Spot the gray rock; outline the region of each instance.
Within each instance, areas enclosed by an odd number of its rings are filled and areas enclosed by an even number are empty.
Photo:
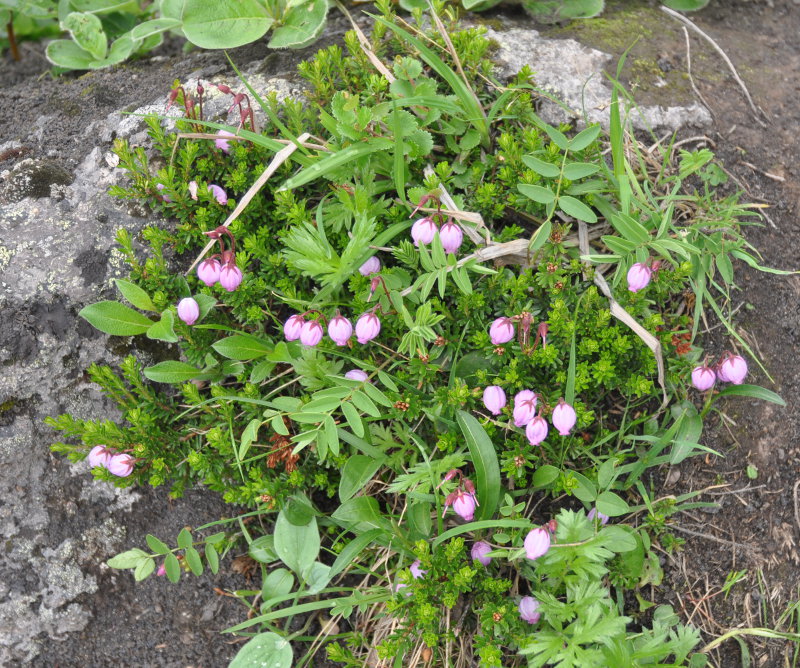
[[[509,80],[526,64],[533,70],[535,83],[542,89],[543,99],[539,115],[550,124],[586,119],[590,123],[600,123],[605,129],[609,128],[609,109],[611,101],[611,88],[603,72],[610,64],[612,56],[581,44],[573,39],[552,39],[542,37],[536,30],[517,28],[498,30],[487,28],[487,35],[500,46],[494,56],[497,66],[496,73],[502,79]],[[675,131],[684,126],[704,126],[711,123],[711,116],[705,107],[695,103],[689,106],[642,106],[630,110],[629,118],[636,129]],[[549,93],[553,99],[547,99]]]

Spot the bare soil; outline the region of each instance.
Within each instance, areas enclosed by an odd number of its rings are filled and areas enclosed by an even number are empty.
[[[737,265],[740,290],[734,293],[732,308],[738,330],[761,357],[775,384],[751,363],[752,381],[774,389],[789,403],[786,409],[740,397],[724,404],[725,417],[708,422],[703,442],[724,456],[690,460],[673,470],[660,472],[664,495],[706,490],[698,499],[718,502],[719,508],[709,512],[697,510],[677,516],[672,534],[685,540],[684,548],[665,555],[665,584],[659,600],[672,603],[684,619],[702,627],[707,641],[734,626],[775,626],[789,603],[797,599],[800,580],[800,438],[798,337],[800,333],[800,276],[779,277]],[[765,119],[759,123],[721,57],[695,33],[689,38],[695,83],[714,114],[714,126],[706,131],[707,141],[746,190],[745,200],[768,204],[769,223],[749,229],[748,238],[763,254],[765,266],[798,269],[800,174],[796,161],[800,153],[800,109],[797,104],[800,87],[800,7],[791,0],[711,0],[710,6],[690,18],[721,47],[736,66]],[[213,587],[229,584],[228,575],[174,587],[159,577],[135,586],[132,579],[104,574],[99,592],[91,598],[96,619],[85,632],[49,646],[35,664],[45,666],[93,666],[112,665],[223,666],[234,650],[217,631],[244,611],[213,593]],[[24,44],[24,63],[4,62],[0,76],[0,137],[13,140],[16,128],[42,113],[54,116],[43,150],[70,166],[84,151],[73,143],[87,123],[126,104],[142,103],[155,90],[167,90],[178,69],[221,68],[221,54],[203,53],[145,61],[84,76],[84,91],[49,77],[37,46]],[[159,491],[149,491],[138,505],[130,545],[141,544],[145,532],[161,527],[163,537],[198,519],[192,503],[206,504],[203,493],[194,491],[177,514]],[[662,25],[641,40],[657,44],[657,57],[639,55],[641,61],[653,60],[664,73],[686,71],[687,51],[681,26],[664,15]],[[793,665],[795,646],[783,641],[745,638],[754,665],[764,668]],[[711,656],[715,665],[724,668],[743,665],[742,648],[732,639]],[[643,97],[661,92],[640,82],[646,63],[625,71],[627,83],[637,83]],[[706,339],[709,351],[718,353],[731,346],[723,330],[715,329]],[[725,596],[721,592],[728,573],[746,570],[746,577]],[[612,19],[630,11],[630,3],[612,3],[603,18]],[[583,30],[571,27],[559,31],[592,42]],[[244,55],[249,60],[267,55],[255,48]],[[629,22],[630,37],[638,35],[642,26]],[[748,464],[759,469],[756,479],[747,478]],[[653,10],[656,3],[635,3]],[[11,167],[13,155],[0,168]]]

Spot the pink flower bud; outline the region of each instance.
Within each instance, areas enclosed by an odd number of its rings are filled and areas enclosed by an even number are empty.
[[[741,356],[728,353],[718,366],[717,374],[720,380],[737,385],[742,384],[748,372],[748,367],[746,362]]]
[[[432,242],[438,229],[437,226],[431,218],[426,217],[417,220],[413,225],[411,229],[411,235],[415,246],[419,246],[420,243],[424,244],[428,244]]]
[[[499,317],[492,322],[489,332],[492,345],[498,345],[505,344],[513,339],[515,334],[514,323],[509,317]]]
[[[381,262],[377,256],[372,256],[361,265],[359,272],[364,276],[369,276],[372,274],[378,273],[381,269]]]
[[[107,469],[114,475],[121,477],[127,477],[132,473],[135,460],[131,455],[124,453],[114,455],[108,460]]]
[[[193,201],[197,201],[198,183],[194,180],[189,182],[188,187],[189,193]]]
[[[478,560],[483,566],[487,566],[492,562],[492,558],[488,556],[488,553],[492,551],[492,547],[485,541],[476,541],[471,548],[471,557],[473,561]]]
[[[316,346],[321,340],[323,336],[323,328],[318,320],[309,320],[302,325],[299,339],[303,345],[311,347]]]
[[[227,264],[221,269],[219,280],[220,284],[226,291],[231,292],[235,291],[241,283],[243,279],[243,275],[240,269],[234,264]]]
[[[166,569],[164,563],[160,564],[157,570],[156,575],[160,577],[166,575]]]
[[[157,182],[156,187],[159,192],[161,192],[165,189],[165,185]],[[162,193],[161,198],[166,202],[172,202],[172,199],[167,195],[163,195]]]
[[[346,346],[353,332],[353,328],[349,320],[343,316],[337,314],[337,315],[328,322],[328,336],[339,346]]]
[[[465,491],[469,494],[475,496],[476,492],[476,489],[474,485],[471,480],[467,478],[463,478],[463,484]],[[479,505],[476,498],[475,503]]]
[[[486,387],[483,393],[483,402],[485,407],[494,415],[499,415],[507,403],[506,395],[503,389],[499,386],[495,385],[491,385]]]
[[[536,414],[537,398],[536,394],[529,390],[523,390],[515,395],[513,414],[514,422],[515,426],[520,427],[525,426],[533,420]]]
[[[364,344],[373,339],[380,333],[381,325],[380,321],[376,315],[372,312],[366,312],[359,317],[355,327],[355,332],[359,343]]]
[[[537,445],[544,441],[547,436],[549,430],[548,425],[545,419],[540,415],[535,417],[527,424],[526,431],[526,435],[530,444],[533,445]]]
[[[354,369],[345,373],[344,377],[355,381],[368,382],[368,374],[362,370],[358,369]]]
[[[285,339],[288,341],[294,341],[300,338],[302,328],[305,322],[304,316],[296,314],[289,317],[286,321],[283,328]]]
[[[477,502],[474,494],[467,493],[460,490],[456,493],[456,497],[452,504],[453,509],[455,513],[468,522],[473,520]]]
[[[534,560],[546,554],[550,548],[551,542],[550,532],[545,527],[540,527],[530,531],[524,541],[524,546],[527,558],[531,560]]]
[[[220,274],[222,268],[220,262],[214,258],[204,260],[198,267],[197,272],[198,278],[207,286],[213,286],[219,280]]]
[[[455,254],[460,247],[463,241],[463,233],[459,225],[452,222],[448,222],[443,225],[439,231],[440,239],[444,250],[447,253]]]
[[[91,468],[93,468],[99,466],[107,467],[108,462],[112,455],[106,448],[104,445],[98,445],[93,447],[89,453],[87,459]]]
[[[602,525],[606,525],[609,520],[609,516],[599,512],[594,506],[589,512],[587,516],[589,520],[598,519]]]
[[[636,263],[632,265],[627,274],[628,289],[632,292],[636,292],[646,287],[650,282],[652,275],[652,269],[643,263]]]
[[[180,319],[189,326],[193,325],[197,320],[199,318],[200,312],[199,306],[195,299],[188,297],[180,300],[177,307],[177,312]]]
[[[553,409],[552,418],[553,426],[559,431],[560,435],[565,436],[569,434],[576,422],[576,414],[574,408],[560,399],[558,405]]]
[[[520,618],[530,624],[534,624],[539,621],[541,614],[538,610],[540,606],[540,602],[531,596],[525,596],[520,601],[518,607]]]
[[[206,189],[211,192],[220,205],[226,205],[228,200],[227,194],[223,188],[215,184],[209,184]]]
[[[451,480],[457,476],[460,472],[460,470],[458,469],[452,469],[447,472],[443,478],[443,482]]]
[[[231,137],[235,136],[234,134],[224,130],[220,130],[215,134],[219,137],[215,141],[215,146],[222,151],[227,154],[230,152],[230,146],[229,141],[224,137]]]
[[[716,379],[716,375],[710,367],[703,365],[694,368],[691,375],[692,383],[695,388],[703,392],[709,390],[714,386]]]
[[[418,579],[423,577],[428,571],[421,569],[421,563],[419,559],[417,559],[410,565],[409,569],[414,579]]]

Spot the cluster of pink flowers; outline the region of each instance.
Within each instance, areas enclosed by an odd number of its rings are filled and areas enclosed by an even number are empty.
[[[691,375],[693,387],[701,391],[706,391],[711,389],[717,381],[724,382],[729,382],[736,385],[742,384],[748,372],[747,362],[740,356],[727,351],[714,366],[700,365],[694,368]]]
[[[443,518],[447,512],[448,508],[452,506],[455,513],[468,522],[473,520],[475,510],[478,505],[475,487],[471,480],[463,476],[462,472],[458,469],[451,469],[444,477],[443,482],[451,480],[458,475],[459,481],[455,490],[446,497],[443,514]]]
[[[381,324],[379,319],[373,311],[369,311],[362,314],[357,321],[354,328],[348,319],[337,312],[336,316],[328,321],[328,335],[338,347],[348,345],[355,330],[358,343],[364,344],[377,337],[381,329]],[[315,346],[322,340],[324,333],[323,325],[318,318],[306,319],[309,312],[305,313],[292,315],[286,321],[283,329],[286,340],[291,341],[299,340],[303,345],[311,347]]]
[[[226,291],[231,292],[235,291],[241,283],[243,279],[242,271],[236,266],[235,245],[235,239],[232,233],[224,225],[204,234],[220,242],[221,253],[212,255],[198,265],[197,276],[205,285],[211,287],[218,282]],[[231,248],[226,250],[222,241],[222,237],[228,237]]]
[[[661,264],[660,260],[654,261],[650,259],[643,263],[636,263],[632,265],[627,274],[628,289],[632,292],[636,292],[645,288],[651,281],[653,274],[657,272]]]
[[[463,233],[459,225],[450,219],[440,228],[432,217],[428,216],[416,220],[411,229],[411,236],[415,246],[431,244],[438,232],[442,246],[446,253],[455,254],[459,249],[463,242]]]
[[[515,426],[526,428],[526,435],[531,445],[536,445],[542,442],[548,435],[548,424],[542,416],[541,409],[537,415],[538,395],[531,390],[522,390],[515,395],[514,399],[513,418]],[[561,399],[552,412],[552,423],[562,436],[569,435],[576,421],[576,414],[573,407]],[[500,386],[494,385],[485,388],[483,395],[484,406],[494,415],[499,415],[507,404],[506,394]]]
[[[134,457],[126,453],[115,453],[102,445],[96,445],[89,453],[87,458],[91,467],[101,466],[105,468],[114,475],[120,477],[127,477],[133,472],[135,460]]]

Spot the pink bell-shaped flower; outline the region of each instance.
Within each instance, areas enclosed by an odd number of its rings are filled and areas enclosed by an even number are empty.
[[[87,459],[91,468],[92,467],[101,466],[106,467],[112,455],[104,445],[97,445],[92,448],[89,453]]]
[[[531,624],[535,624],[539,621],[541,614],[538,610],[540,606],[540,602],[532,596],[526,596],[521,599],[518,605],[519,614],[521,619]]]
[[[379,318],[372,312],[366,312],[360,316],[356,324],[355,329],[356,336],[359,343],[364,344],[373,339],[380,333],[381,325]]]
[[[529,390],[523,390],[515,395],[513,415],[515,426],[520,427],[526,426],[536,416],[537,397],[535,393]]]
[[[499,415],[507,403],[506,395],[503,389],[499,386],[495,385],[491,385],[486,387],[483,393],[483,402],[485,407],[494,415]]]
[[[526,435],[530,444],[533,445],[537,445],[544,441],[547,436],[549,429],[547,422],[541,415],[538,415],[529,422],[526,427]]]
[[[376,256],[372,256],[361,265],[359,272],[364,276],[369,276],[373,274],[378,273],[381,269],[381,264],[380,259]]]
[[[188,187],[189,193],[192,200],[197,201],[198,183],[193,180],[189,182]]]
[[[219,280],[220,285],[228,292],[232,292],[236,290],[243,280],[243,275],[240,269],[235,264],[227,263],[221,270]]]
[[[459,225],[453,222],[448,222],[443,225],[439,231],[440,238],[442,246],[446,253],[456,254],[463,241],[463,233]]]
[[[305,322],[305,318],[301,314],[296,314],[289,317],[286,321],[283,328],[285,339],[288,341],[294,341],[300,338],[302,328]]]
[[[477,505],[475,494],[458,490],[452,505],[454,512],[466,521],[472,521],[474,517],[474,513]]]
[[[132,473],[134,466],[135,459],[130,455],[126,453],[114,454],[109,460],[106,467],[113,475],[120,477],[127,477]]]
[[[337,346],[346,346],[353,332],[353,327],[349,320],[339,313],[328,322],[328,336],[335,342]]]
[[[302,325],[300,333],[300,340],[303,345],[311,347],[316,346],[321,340],[324,334],[322,326],[318,320],[309,320]]]
[[[221,269],[222,269],[220,262],[215,258],[209,258],[200,263],[197,270],[197,276],[206,286],[211,287],[219,281]]]
[[[409,569],[414,579],[418,579],[423,577],[428,571],[421,569],[421,563],[419,559],[417,559],[410,565]]]
[[[471,548],[471,557],[473,561],[477,560],[484,566],[488,566],[493,559],[487,554],[493,550],[490,544],[484,541],[476,541]]]
[[[231,137],[235,136],[234,134],[229,132],[225,130],[220,130],[216,133],[218,138],[215,141],[215,146],[222,151],[227,154],[230,152],[230,144],[226,137]]]
[[[636,292],[646,287],[649,283],[653,273],[650,267],[642,263],[636,263],[632,265],[627,274],[628,289],[632,292]]]
[[[195,299],[191,297],[187,297],[180,300],[177,307],[177,314],[182,321],[188,325],[193,325],[199,317],[200,313],[199,305]]]
[[[527,558],[531,560],[535,560],[548,552],[550,548],[551,542],[550,532],[545,527],[539,527],[530,531],[527,535],[524,541],[524,546]]]
[[[701,365],[694,368],[691,375],[692,383],[697,390],[704,392],[712,388],[716,381],[716,375],[712,368],[705,365]]]
[[[214,197],[220,205],[226,205],[228,200],[227,194],[223,188],[215,184],[208,184],[207,190],[211,192]]]
[[[492,322],[489,332],[491,341],[493,345],[499,345],[504,344],[512,340],[515,335],[515,330],[513,321],[507,317],[499,317]]]
[[[741,356],[728,353],[719,364],[717,374],[720,380],[737,385],[742,384],[748,372],[748,366],[745,360]]]
[[[367,382],[368,380],[368,374],[360,369],[353,369],[344,374],[345,378],[356,381]]]
[[[415,246],[419,246],[420,243],[425,244],[430,244],[433,240],[438,230],[438,227],[432,219],[428,217],[418,219],[412,226],[411,235]]]
[[[560,399],[558,405],[553,409],[552,418],[553,426],[558,430],[560,435],[567,436],[570,432],[576,422],[576,414],[574,408]]]

